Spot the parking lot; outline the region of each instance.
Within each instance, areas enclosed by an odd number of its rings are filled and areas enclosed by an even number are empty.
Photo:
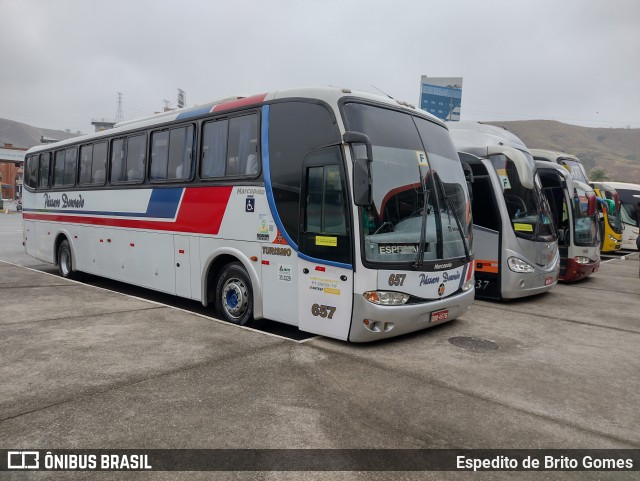
[[[421,332],[374,344],[356,345],[319,337],[293,337],[277,330],[266,332],[241,328],[218,321],[194,302],[174,306],[176,298],[133,290],[134,298],[121,283],[116,293],[89,277],[78,283],[51,274],[52,268],[22,254],[19,214],[3,214],[0,223],[0,448],[95,449],[137,448],[640,448],[640,285],[638,253],[606,260],[597,274],[575,285],[560,285],[543,296],[508,303],[476,302],[462,318]],[[520,473],[519,479],[638,479],[635,473]],[[415,479],[479,479],[471,473],[414,473]],[[299,479],[292,474],[256,473],[251,479]],[[342,473],[341,478],[372,479],[372,474]],[[487,473],[487,479],[512,479],[511,473]],[[163,479],[175,479],[180,473],[153,473]],[[211,474],[188,475],[185,479],[211,479]],[[149,478],[149,473],[128,473],[128,478]],[[51,479],[50,473],[31,473],[32,478]],[[65,473],[65,478],[86,479],[82,473]],[[12,479],[28,479],[24,473],[16,473]],[[323,473],[325,479],[339,474]]]

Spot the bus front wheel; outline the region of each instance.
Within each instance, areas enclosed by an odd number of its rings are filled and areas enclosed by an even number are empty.
[[[218,278],[216,285],[216,303],[219,313],[223,319],[229,322],[240,325],[249,325],[253,320],[253,299],[251,282],[248,274],[242,264],[238,262],[234,262],[224,267]]]
[[[61,243],[58,249],[58,270],[60,275],[65,278],[71,278],[73,275],[73,269],[72,256],[70,246],[68,240],[64,239]]]

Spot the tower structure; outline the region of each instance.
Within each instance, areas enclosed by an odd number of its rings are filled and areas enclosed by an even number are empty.
[[[115,124],[124,120],[123,110],[122,107],[123,99],[123,95],[121,92],[117,92],[117,108],[115,118]]]

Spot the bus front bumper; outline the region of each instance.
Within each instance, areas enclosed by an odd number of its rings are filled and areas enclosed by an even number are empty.
[[[599,258],[597,261],[586,263],[579,263],[572,259],[567,259],[566,269],[563,276],[561,276],[560,281],[565,282],[574,282],[580,280],[589,276],[598,270],[600,263]]]
[[[464,314],[469,308],[474,298],[474,288],[464,292],[442,299],[416,304],[409,304],[394,306],[385,306],[374,304],[365,300],[362,294],[354,294],[354,299],[352,319],[349,337],[349,342],[368,342],[397,336],[431,327],[454,319]],[[437,313],[448,310],[446,319],[437,320],[432,322],[432,313]],[[368,327],[364,323],[368,320]]]

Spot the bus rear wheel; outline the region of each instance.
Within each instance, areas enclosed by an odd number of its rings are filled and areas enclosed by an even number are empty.
[[[71,278],[73,275],[73,264],[71,251],[70,246],[68,240],[64,239],[61,243],[58,249],[58,270],[60,275],[65,278]]]
[[[238,262],[234,262],[224,267],[218,278],[216,285],[216,299],[215,303],[222,318],[227,321],[239,325],[250,325],[253,320],[253,298],[251,281],[247,272],[242,264]]]

